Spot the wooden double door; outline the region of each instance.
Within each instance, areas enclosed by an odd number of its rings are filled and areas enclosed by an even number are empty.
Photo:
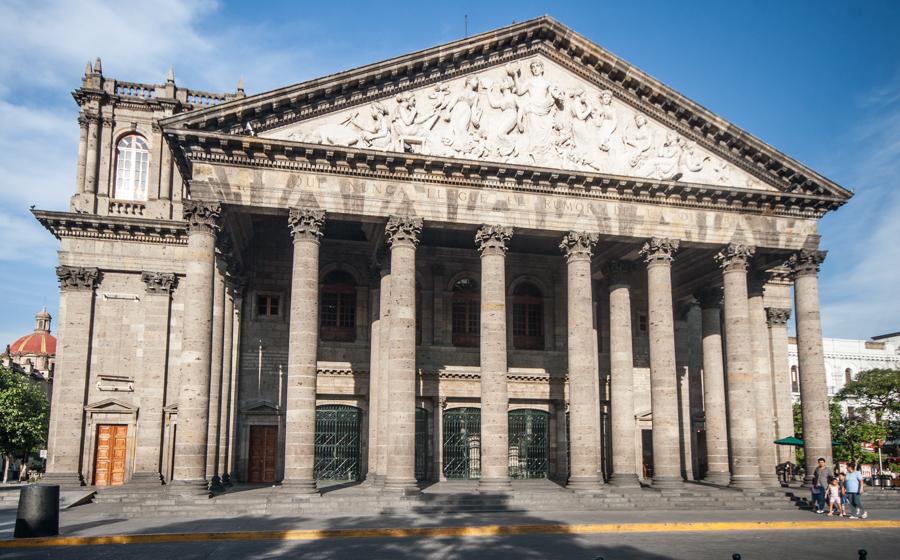
[[[94,485],[99,486],[122,485],[125,481],[125,472],[127,449],[127,435],[128,427],[124,425],[116,425],[100,424],[97,429],[94,472]]]
[[[249,441],[248,482],[255,483],[270,483],[276,481],[277,434],[277,425],[256,425],[250,427]]]

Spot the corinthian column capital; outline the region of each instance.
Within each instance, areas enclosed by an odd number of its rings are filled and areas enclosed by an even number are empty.
[[[219,219],[221,215],[221,207],[219,203],[199,200],[183,200],[183,217],[188,223],[188,229],[189,233],[195,231],[215,233],[219,227]]]
[[[791,308],[771,308],[766,308],[767,319],[767,323],[769,327],[786,325],[791,315]]]
[[[320,209],[302,208],[293,208],[289,210],[288,225],[292,237],[294,241],[305,240],[318,242],[319,238],[323,235],[323,231],[325,211]]]
[[[733,243],[728,245],[717,253],[715,259],[720,268],[725,271],[734,270],[746,271],[748,267],[749,261],[755,253],[755,247],[743,244]]]
[[[475,236],[476,247],[480,254],[505,254],[508,249],[508,244],[513,234],[513,228],[499,225],[483,225],[477,232]]]
[[[385,230],[388,244],[392,247],[404,244],[410,244],[415,248],[419,243],[423,225],[423,220],[419,218],[399,216],[391,216],[388,221]]]
[[[827,254],[827,251],[805,249],[793,254],[784,264],[790,269],[792,276],[816,275],[819,271],[820,266]]]
[[[100,276],[99,268],[93,267],[80,267],[61,265],[56,268],[56,271],[61,291],[89,291],[94,289],[99,282]]]
[[[145,285],[147,294],[170,294],[175,287],[178,279],[174,273],[151,272],[145,271],[141,273],[141,278]]]
[[[655,237],[645,242],[639,254],[642,256],[647,264],[660,263],[664,263],[668,264],[672,262],[680,244],[679,240],[667,238],[657,238]]]
[[[593,248],[599,240],[599,235],[591,233],[570,231],[563,238],[559,246],[560,249],[566,258],[567,262],[571,262],[577,260],[590,260]]]

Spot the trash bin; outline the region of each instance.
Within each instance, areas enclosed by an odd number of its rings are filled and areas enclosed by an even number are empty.
[[[55,536],[59,534],[59,499],[60,489],[59,485],[43,484],[32,484],[23,487],[20,492],[17,515],[14,532],[14,538],[25,538]]]

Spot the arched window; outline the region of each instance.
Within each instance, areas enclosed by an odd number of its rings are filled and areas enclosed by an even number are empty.
[[[524,282],[515,287],[512,298],[513,314],[513,344],[515,349],[544,350],[544,328],[543,297],[540,290],[533,283]]]
[[[141,136],[134,133],[121,138],[117,144],[116,155],[115,187],[114,198],[124,200],[144,201],[148,198],[149,148],[148,142]]]
[[[452,342],[454,346],[471,347],[479,346],[480,314],[480,296],[478,284],[470,278],[462,278],[453,285],[452,304]]]
[[[334,271],[325,276],[322,283],[320,300],[321,304],[320,317],[320,339],[326,341],[354,342],[356,338],[356,286],[354,278],[348,273],[343,271]]]

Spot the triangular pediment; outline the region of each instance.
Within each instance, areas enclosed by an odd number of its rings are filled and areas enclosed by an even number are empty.
[[[652,181],[675,181],[731,190],[782,193],[811,198],[831,209],[844,203],[852,193],[693,102],[551,18],[543,17],[367,66],[164,119],[161,124],[173,146],[190,139],[190,132],[216,136],[223,147],[234,138],[254,136],[271,142],[271,146],[295,144],[333,146],[352,151],[359,150],[443,158],[582,173],[590,173]]]
[[[139,411],[137,407],[131,404],[125,402],[118,399],[110,398],[90,404],[84,407],[84,410],[88,412],[95,412],[133,414]]]
[[[240,409],[242,413],[249,414],[272,414],[277,413],[278,409],[276,405],[272,401],[259,399],[261,400],[254,400],[247,403]]]
[[[679,133],[616,98],[615,94],[575,75],[544,56],[537,55],[430,85],[408,90],[395,96],[301,121],[258,134],[263,138],[518,165],[573,171],[583,171],[656,180],[679,180],[685,182],[766,190],[777,189],[740,170]]]

